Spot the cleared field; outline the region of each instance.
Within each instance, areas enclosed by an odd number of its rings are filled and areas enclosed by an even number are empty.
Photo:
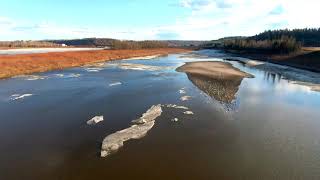
[[[41,53],[58,52],[62,52],[77,51],[81,51],[98,50],[102,50],[102,48],[21,48],[7,49],[3,48],[5,49],[0,49],[0,55],[9,55],[26,54],[32,54]]]

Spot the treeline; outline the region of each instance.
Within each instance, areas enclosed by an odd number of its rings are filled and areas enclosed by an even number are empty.
[[[249,52],[268,53],[277,53],[286,54],[297,51],[301,48],[301,43],[297,42],[295,38],[287,36],[280,36],[280,37],[273,39],[261,40],[257,40],[249,38],[232,39],[228,39],[223,41],[222,46],[224,49],[241,50],[245,50]]]
[[[86,39],[81,39],[61,40],[52,40],[49,42],[51,42],[59,44],[65,44],[69,46],[76,46],[95,47],[99,47],[111,49],[141,49],[160,48],[164,48],[168,47],[168,42],[162,41],[139,41],[119,40],[107,38],[84,38]]]
[[[47,47],[57,47],[61,46],[61,45],[50,42],[42,41],[0,41],[0,47],[17,48],[30,48]]]
[[[161,48],[166,48],[168,47],[168,43],[167,42],[159,41],[128,41],[114,40],[111,46],[112,49],[144,49]]]
[[[303,29],[296,29],[290,30],[286,29],[282,30],[275,30],[271,31],[271,30],[258,34],[250,38],[258,41],[265,40],[271,40],[280,39],[280,38],[285,36],[295,38],[297,42],[301,43],[304,46],[320,46],[320,28],[316,29],[317,28],[307,28]]]
[[[77,46],[94,47],[110,47],[115,40],[114,39],[106,38],[85,38],[83,39],[76,39],[58,40],[48,40],[48,42],[50,42],[60,44],[66,44],[68,46]]]
[[[296,29],[290,30],[286,29],[282,30],[272,30],[274,31],[269,30],[251,37],[232,37],[222,38],[218,40],[211,41],[211,42],[204,45],[203,48],[216,48],[225,49],[242,50],[250,52],[267,53],[291,53],[300,50],[302,46],[309,46],[320,47],[320,29],[305,29]]]

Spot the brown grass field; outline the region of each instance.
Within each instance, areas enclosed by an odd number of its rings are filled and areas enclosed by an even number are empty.
[[[117,60],[129,58],[146,56],[157,55],[166,55],[172,53],[178,53],[190,51],[186,49],[172,48],[163,48],[161,49],[152,49],[130,50],[105,50],[85,51],[63,52],[56,52],[33,54],[9,55],[0,55],[0,78],[7,78],[18,75],[35,73],[38,72],[44,72],[53,70],[57,70],[74,67],[81,66],[94,63],[107,61],[112,60]]]

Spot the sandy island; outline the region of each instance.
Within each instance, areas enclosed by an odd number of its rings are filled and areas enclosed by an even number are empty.
[[[0,78],[7,78],[18,75],[28,74],[40,72],[44,72],[53,70],[57,70],[74,67],[81,66],[88,64],[113,60],[127,59],[131,58],[148,56],[159,55],[165,55],[173,53],[189,52],[190,50],[175,48],[163,48],[161,49],[152,49],[130,50],[105,50],[83,51],[61,52],[38,53],[34,54],[3,55],[0,55]]]
[[[254,76],[250,74],[243,72],[238,69],[234,67],[229,63],[224,62],[204,61],[200,62],[189,62],[182,66],[178,68],[177,67],[177,71],[182,72],[189,74],[199,75],[204,76],[210,78],[218,79],[231,80],[241,78],[253,78]]]

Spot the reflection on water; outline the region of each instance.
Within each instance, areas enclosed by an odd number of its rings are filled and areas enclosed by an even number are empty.
[[[225,108],[225,110],[229,111],[234,110],[237,106],[236,95],[238,91],[243,78],[226,79],[212,78],[207,77],[199,75],[188,73],[187,75],[189,80],[197,87],[201,90],[208,95],[221,103]]]
[[[266,71],[263,71],[264,77],[264,79],[270,82],[270,81],[274,84],[279,83],[282,77],[280,74],[271,73]]]

